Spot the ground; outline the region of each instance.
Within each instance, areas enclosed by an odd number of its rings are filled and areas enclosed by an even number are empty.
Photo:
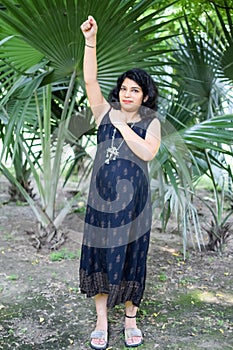
[[[0,338],[0,349],[43,350],[55,349],[60,350],[80,350],[89,349],[89,336],[95,325],[95,313],[93,301],[80,294],[79,290],[78,275],[80,244],[82,238],[83,216],[79,213],[73,213],[67,216],[63,225],[68,234],[66,242],[58,252],[51,252],[45,249],[35,251],[26,232],[36,228],[36,220],[30,208],[26,205],[8,202],[6,181],[2,180],[0,184]],[[138,315],[138,326],[142,329],[144,336],[144,345],[140,348],[145,350],[160,349],[190,349],[233,349],[233,242],[231,241],[223,254],[195,250],[191,245],[187,251],[187,259],[183,261],[182,248],[182,239],[177,232],[175,220],[170,222],[167,233],[161,233],[160,224],[154,221],[148,260],[148,271],[146,289]],[[109,349],[119,350],[124,348],[123,332],[124,308],[121,306],[109,311]],[[208,211],[199,203],[198,209],[203,225],[210,219]]]

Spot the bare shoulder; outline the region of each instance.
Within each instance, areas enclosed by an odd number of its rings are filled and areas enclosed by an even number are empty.
[[[153,119],[149,125],[146,133],[146,137],[147,139],[151,137],[153,137],[157,139],[160,139],[161,137],[161,126],[160,122],[158,118],[154,118],[156,119]]]
[[[110,109],[111,107],[109,103],[105,100],[103,104],[99,105],[91,106],[92,111],[95,118],[95,119],[97,126],[99,126],[103,118]]]
[[[156,118],[152,119],[152,120],[148,127],[148,131],[153,132],[153,131],[157,132],[159,129],[159,132],[161,127],[160,122],[158,118]]]

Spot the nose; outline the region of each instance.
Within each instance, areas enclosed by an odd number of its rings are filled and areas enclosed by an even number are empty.
[[[127,89],[125,91],[125,97],[130,97],[130,91],[131,90]]]

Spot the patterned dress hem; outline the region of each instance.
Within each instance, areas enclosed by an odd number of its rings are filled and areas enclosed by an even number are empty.
[[[139,282],[133,281],[129,281],[123,280],[120,285],[115,285],[107,283],[107,276],[100,272],[92,274],[94,275],[87,277],[85,271],[80,270],[81,281],[86,281],[86,283],[82,283],[80,286],[81,293],[86,294],[87,297],[93,297],[98,294],[108,294],[107,307],[112,308],[119,304],[123,304],[128,301],[131,301],[135,306],[139,307],[142,297],[143,291]]]

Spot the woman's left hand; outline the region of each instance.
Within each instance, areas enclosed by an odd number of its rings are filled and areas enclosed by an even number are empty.
[[[114,127],[118,128],[120,126],[118,125],[126,124],[127,122],[126,117],[120,110],[112,109],[111,108],[110,115],[110,119],[112,123],[114,126]]]

